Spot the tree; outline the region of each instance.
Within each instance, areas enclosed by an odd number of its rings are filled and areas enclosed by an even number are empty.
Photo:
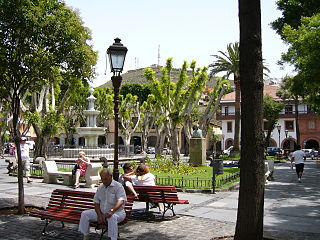
[[[120,90],[120,94],[126,97],[126,95],[130,93],[138,97],[138,102],[139,100],[140,106],[143,102],[147,101],[149,94],[151,94],[151,88],[150,84],[132,83],[126,83],[122,85]]]
[[[76,12],[65,6],[65,3],[58,0],[38,1],[30,0],[12,1],[0,0],[0,86],[3,86],[2,92],[7,100],[11,103],[10,110],[12,114],[12,123],[14,139],[17,149],[18,165],[19,204],[18,211],[20,214],[25,212],[24,199],[23,174],[20,145],[20,123],[19,119],[23,119],[21,116],[21,100],[29,94],[32,95],[35,91],[38,95],[42,91],[43,87],[49,87],[53,84],[59,82],[64,86],[64,98],[61,98],[61,102],[67,100],[69,92],[73,89],[66,86],[77,86],[77,82],[88,81],[93,75],[95,70],[91,67],[96,63],[96,54],[87,43],[90,38],[90,34],[87,28],[84,27],[82,22]],[[64,104],[62,102],[59,109],[63,109]]]
[[[119,131],[120,129],[120,134],[123,138],[125,147],[126,147],[126,154],[130,153],[129,152],[129,147],[132,134],[136,131],[140,123],[141,116],[140,105],[138,101],[138,97],[127,93],[126,97],[120,95],[120,99],[119,116],[120,124]]]
[[[147,99],[147,101],[144,101],[140,108],[141,112],[141,122],[140,126],[142,133],[142,150],[145,151],[147,150],[147,142],[150,131],[154,126],[154,124],[156,120],[156,115],[157,115],[155,111],[156,111],[155,106],[155,98],[153,94],[150,94]]]
[[[157,111],[159,118],[155,123],[156,129],[161,129],[162,132],[158,131],[158,139],[163,140],[162,136],[169,136],[174,162],[177,164],[180,157],[180,150],[178,138],[178,127],[180,127],[184,118],[190,118],[191,113],[198,104],[199,100],[208,77],[206,67],[202,68],[196,68],[196,62],[194,61],[190,64],[191,74],[187,75],[188,69],[188,65],[186,61],[183,64],[177,82],[173,82],[171,77],[172,65],[172,58],[168,58],[165,68],[162,68],[162,75],[160,81],[155,78],[155,72],[151,69],[146,69],[145,75],[148,80],[152,82],[152,94],[155,95]]]
[[[286,53],[282,55],[282,60],[294,66],[297,73],[290,81],[292,86],[299,95],[304,97],[308,103],[312,105],[314,111],[320,112],[320,80],[319,82],[320,71],[320,13],[310,17],[305,17],[301,19],[301,25],[296,30],[288,25],[284,26],[283,34],[286,43],[288,43],[290,47]]]
[[[301,24],[301,17],[310,17],[314,15],[315,14],[320,12],[320,1],[316,0],[278,0],[276,3],[278,7],[279,10],[282,11],[282,17],[280,17],[271,23],[272,28],[284,39],[285,37],[283,34],[283,29],[286,24],[292,27],[293,29],[297,29]]]
[[[271,133],[275,127],[276,124],[279,118],[279,114],[283,108],[284,107],[283,103],[275,101],[271,96],[267,95],[266,95],[263,100],[263,115],[265,120],[266,118],[267,122],[267,135],[265,139],[265,147],[268,147],[269,145],[269,141],[271,134]]]
[[[227,48],[227,52],[219,51],[220,55],[213,55],[217,60],[208,66],[211,70],[210,75],[212,76],[218,73],[222,72],[226,72],[225,78],[228,79],[230,75],[234,75],[235,95],[235,120],[234,141],[233,145],[234,147],[234,151],[238,152],[240,147],[239,141],[240,127],[240,71],[239,62],[240,58],[239,47],[239,43],[235,41],[234,45],[233,43],[228,44]]]
[[[263,65],[262,52],[261,29],[261,16],[260,1],[254,0],[239,0],[240,45],[241,104],[241,136],[240,183],[235,240],[261,240],[263,237],[263,219],[264,197],[264,137],[262,132],[263,112]]]

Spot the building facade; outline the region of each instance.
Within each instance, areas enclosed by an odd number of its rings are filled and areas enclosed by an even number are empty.
[[[284,102],[284,109],[280,112],[280,116],[275,129],[272,131],[269,146],[281,147],[281,149],[293,151],[296,145],[300,144],[302,148],[311,149],[313,148],[318,150],[320,145],[320,120],[318,115],[312,111],[311,106],[301,100],[300,99],[298,106],[298,114],[296,118],[295,104],[293,100],[283,100],[276,95],[276,93],[279,88],[278,86],[264,85],[264,95],[270,95],[275,101]],[[217,120],[221,120],[222,134],[222,148],[225,149],[233,145],[235,121],[235,91],[224,96],[221,101],[220,106],[221,111],[217,116]],[[300,142],[298,143],[297,141],[296,120],[298,123],[300,134]],[[263,130],[266,134],[267,128],[266,120],[264,120]]]

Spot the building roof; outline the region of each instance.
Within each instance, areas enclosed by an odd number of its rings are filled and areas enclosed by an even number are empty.
[[[276,92],[277,92],[279,88],[278,86],[264,85],[263,93],[264,95],[268,95],[274,98],[274,99],[278,99],[279,98],[276,94]],[[221,100],[222,102],[225,101],[232,102],[230,101],[235,101],[235,91],[225,95]]]

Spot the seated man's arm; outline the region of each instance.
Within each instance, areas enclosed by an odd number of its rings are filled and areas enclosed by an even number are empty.
[[[118,200],[111,210],[108,211],[105,215],[106,218],[110,218],[113,214],[115,212],[123,205],[125,201],[123,200]]]
[[[104,220],[103,222],[103,215],[100,209],[100,204],[96,203],[94,205],[96,213],[97,213],[98,221],[99,224],[103,224]]]

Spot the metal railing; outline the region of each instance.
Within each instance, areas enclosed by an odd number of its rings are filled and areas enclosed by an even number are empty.
[[[113,159],[114,151],[114,149],[109,147],[88,147],[82,146],[74,147],[59,145],[60,146],[54,145],[50,145],[47,149],[47,156],[50,158],[54,157],[71,158],[77,158],[80,151],[84,151],[88,157],[93,158],[97,158],[104,157],[108,159]],[[130,156],[134,155],[134,146],[132,145],[127,146],[121,145],[119,147],[119,156]]]
[[[166,185],[175,186],[178,188],[202,189],[212,189],[213,187],[218,188],[219,188],[225,185],[233,182],[239,179],[240,177],[240,172],[236,172],[236,173],[229,174],[225,176],[220,177],[216,177],[214,182],[214,178],[190,178],[180,177],[182,178],[176,177],[160,177],[156,176],[156,181],[157,185]],[[215,186],[212,185],[215,184]]]

